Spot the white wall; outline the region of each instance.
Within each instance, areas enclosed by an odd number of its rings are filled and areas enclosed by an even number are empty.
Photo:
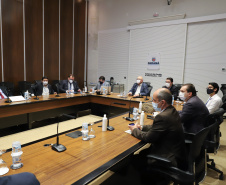
[[[116,32],[118,28],[125,28],[128,26],[128,22],[138,20],[153,18],[153,13],[158,12],[160,17],[170,15],[174,15],[182,13],[186,13],[186,18],[187,18],[226,13],[226,1],[224,0],[173,0],[171,5],[167,5],[167,0],[89,0],[89,36],[88,65],[88,82],[96,82],[101,71],[98,72],[98,64],[106,65],[105,68],[109,65],[100,60],[99,56],[102,55],[99,49],[104,46],[98,46],[98,32]],[[189,78],[189,75],[192,70],[196,72],[201,71],[206,68],[204,62],[205,59],[197,55],[193,55],[200,61],[194,66],[195,59],[191,59],[190,56],[185,59],[187,71],[185,74],[185,82],[191,82],[195,79],[194,83],[199,91],[199,95],[205,102],[206,96],[207,96],[203,90],[209,81],[208,79],[204,80],[200,79],[196,74],[194,78]],[[204,27],[195,27],[191,24],[191,28],[187,28],[190,33],[186,36],[193,36],[188,39],[186,52],[189,54],[194,54],[191,52],[194,52],[190,46],[190,44],[194,38],[196,32],[201,30],[202,33]],[[221,74],[221,76],[214,79],[219,83],[224,83],[225,75],[222,71],[219,71],[224,62],[224,56],[220,56],[221,60],[217,63],[218,68],[213,68],[215,74]],[[225,37],[224,34],[214,35],[218,33],[214,32],[213,33],[212,37],[218,36],[218,39],[222,40],[221,37]],[[203,70],[202,77],[207,76],[212,69],[207,69],[208,73]],[[211,58],[215,57],[219,58],[216,51]],[[111,35],[108,39],[115,39]],[[192,29],[192,27],[197,28],[198,30]],[[110,40],[108,44],[111,44]]]

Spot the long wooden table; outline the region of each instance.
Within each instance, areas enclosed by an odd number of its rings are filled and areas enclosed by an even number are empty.
[[[111,95],[103,96],[104,95],[87,94],[84,96],[80,94],[73,94],[69,95],[65,94],[60,94],[60,97],[56,97],[55,95],[43,96],[39,96],[39,100],[35,100],[33,96],[31,100],[29,100],[20,102],[6,103],[5,104],[5,100],[0,100],[0,118],[4,118],[9,117],[21,115],[22,122],[26,121],[29,125],[29,128],[32,128],[32,113],[65,107],[66,107],[88,103],[94,103],[124,108],[128,109],[130,104],[132,105],[130,106],[138,106],[139,101],[141,101],[145,102],[145,97],[143,98],[136,98],[130,99],[132,98],[131,97],[123,98],[119,98],[118,93],[112,93]],[[118,105],[113,103],[116,102],[124,104],[126,105]],[[13,125],[4,125],[4,127],[11,126]],[[5,123],[1,123],[0,126],[2,129],[1,124],[7,124]],[[21,123],[16,123],[16,125],[20,124]],[[19,121],[14,119],[13,121]],[[6,121],[1,121],[4,122],[8,122]],[[131,102],[129,100],[131,99]]]

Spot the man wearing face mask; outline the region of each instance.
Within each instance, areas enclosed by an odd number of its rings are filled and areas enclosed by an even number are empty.
[[[173,84],[173,78],[170,77],[166,78],[165,85],[165,86],[162,87],[165,88],[169,89],[171,93],[174,97],[175,101],[177,99],[178,95],[178,93],[179,89],[174,85]]]
[[[129,91],[128,95],[132,95],[133,97],[146,96],[147,96],[149,91],[148,88],[147,84],[145,83],[143,83],[143,78],[142,76],[138,76],[137,78],[137,82],[135,83],[134,84],[130,91]]]
[[[60,92],[65,93],[76,93],[81,91],[76,81],[74,81],[74,76],[73,74],[69,74],[68,76],[68,80],[64,80],[61,84],[60,88]]]
[[[92,88],[93,90],[100,91],[102,85],[103,86],[109,86],[109,83],[107,82],[105,82],[105,77],[104,76],[100,76],[99,79],[99,80],[96,86]]]
[[[217,94],[219,90],[219,88],[218,84],[214,82],[210,82],[207,89],[207,94],[211,95],[210,96],[207,101],[206,103],[206,107],[208,108],[210,114],[214,113],[217,110],[221,107],[223,103],[222,104],[222,100]]]
[[[168,89],[162,88],[154,92],[153,97],[153,108],[157,111],[161,111],[155,118],[152,125],[147,125],[141,126],[137,123],[133,126],[129,126],[133,136],[143,141],[151,144],[151,146],[147,149],[142,150],[141,152],[132,159],[136,169],[142,173],[143,173],[147,166],[147,164],[152,164],[154,161],[147,160],[147,155],[150,154],[157,155],[168,159],[176,166],[182,169],[185,168],[184,164],[186,163],[185,154],[185,148],[184,135],[180,117],[176,109],[171,105],[172,101],[172,95]],[[147,178],[151,184],[167,184],[166,179],[163,178],[155,174],[149,174]],[[160,183],[162,180],[166,181]]]
[[[35,95],[39,96],[44,95],[54,94],[54,92],[50,84],[48,84],[48,79],[45,75],[43,78],[42,76],[42,81],[41,83],[37,83],[34,87],[33,91],[37,93]]]
[[[205,124],[206,118],[209,114],[209,112],[203,101],[199,99],[196,95],[196,90],[194,85],[189,83],[187,84],[185,84],[181,87],[179,95],[180,99],[186,102],[183,106],[183,107],[182,111],[179,111],[179,115],[180,115],[183,126],[185,132],[193,133],[197,133],[198,132],[205,127]]]

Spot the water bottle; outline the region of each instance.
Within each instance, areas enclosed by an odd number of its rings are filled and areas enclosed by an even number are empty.
[[[89,132],[88,127],[88,123],[83,123],[82,126],[82,132],[81,130],[82,134],[82,140],[85,140],[86,141],[90,139],[88,134]]]
[[[107,118],[105,113],[103,118],[102,125],[102,131],[107,131]]]
[[[142,101],[140,101],[139,106],[139,113],[141,113],[142,109]]]
[[[22,167],[23,165],[21,158],[21,156],[23,153],[21,149],[21,145],[19,141],[15,141],[17,142],[13,142],[12,147],[12,153],[11,153],[13,165],[12,163],[11,168],[13,169],[18,169]]]
[[[138,110],[139,109],[135,108],[133,110],[133,118],[134,120],[138,120]]]
[[[26,91],[25,93],[24,91],[24,96],[25,100],[28,100],[28,91]]]
[[[172,106],[174,103],[174,96],[172,94]]]
[[[85,85],[85,94],[87,91],[87,87]]]
[[[140,125],[144,125],[144,112],[143,110],[140,116]]]

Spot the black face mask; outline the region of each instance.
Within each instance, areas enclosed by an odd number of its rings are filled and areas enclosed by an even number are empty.
[[[210,94],[214,92],[214,90],[213,89],[209,89],[208,87],[207,92],[207,94]]]
[[[101,84],[103,84],[103,82],[101,81],[98,82]]]

